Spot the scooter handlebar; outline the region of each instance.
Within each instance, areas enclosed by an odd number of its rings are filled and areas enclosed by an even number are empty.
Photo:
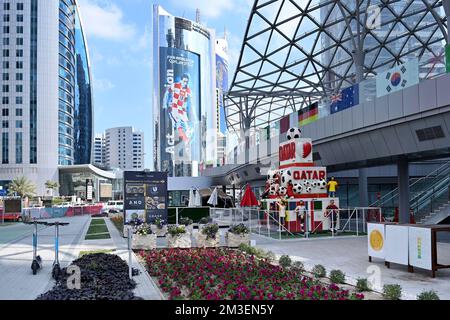
[[[53,223],[47,223],[48,226],[57,226],[55,225],[62,226],[66,226],[70,224],[70,223],[55,222]]]
[[[46,225],[47,227],[48,223],[46,222],[42,222],[34,221],[32,222],[24,222],[24,224],[31,225],[37,224],[40,225]]]

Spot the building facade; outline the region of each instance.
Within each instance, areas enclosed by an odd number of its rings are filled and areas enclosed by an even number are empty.
[[[99,167],[101,167],[105,166],[105,142],[104,135],[102,134],[96,134],[94,141],[94,149],[93,160],[93,164]]]
[[[36,185],[37,194],[45,194],[44,182],[48,180],[58,181],[58,166],[91,163],[93,122],[92,85],[87,44],[83,31],[79,8],[76,0],[41,1],[35,0],[2,0],[0,7],[0,32],[2,50],[1,63],[2,82],[1,89],[1,154],[0,181],[6,183],[20,176],[25,176]]]
[[[168,171],[169,176],[177,177],[190,176],[195,177],[200,175],[202,168],[217,165],[217,128],[215,52],[215,32],[197,22],[174,16],[165,11],[162,7],[155,5],[153,9],[153,63],[152,68],[153,108],[152,123],[155,127],[154,142],[155,170]]]
[[[131,127],[119,127],[117,128],[107,129],[104,136],[104,165],[110,169],[120,169],[130,171],[145,170],[144,151],[144,132],[136,131]]]

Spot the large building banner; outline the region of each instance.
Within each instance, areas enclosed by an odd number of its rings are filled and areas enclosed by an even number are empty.
[[[228,62],[224,58],[217,54],[216,57],[216,85],[218,97],[218,101],[219,123],[219,131],[224,134],[226,134],[227,130],[225,110],[224,99],[224,94],[228,87]]]
[[[148,223],[152,223],[158,218],[162,219],[167,223],[168,215],[168,177],[167,172],[147,172],[125,171],[124,174],[124,222],[128,224],[131,220],[140,219]]]
[[[162,170],[172,172],[171,166],[174,162],[179,164],[184,163],[189,163],[200,160],[201,141],[200,132],[200,105],[201,101],[200,84],[200,62],[199,55],[191,52],[170,47],[160,47],[160,54],[161,124],[165,129],[166,135],[161,137],[161,156],[163,165]]]

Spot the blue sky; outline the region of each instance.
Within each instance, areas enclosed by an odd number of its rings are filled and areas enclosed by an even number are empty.
[[[151,140],[153,125],[150,121],[152,111],[150,83],[151,50],[150,45],[152,39],[150,24],[153,4],[158,3],[172,14],[194,20],[196,8],[200,9],[202,23],[216,30],[218,36],[222,36],[224,28],[227,28],[230,50],[230,72],[234,73],[242,41],[253,0],[169,0],[156,2],[148,0],[79,0],[84,27],[88,40],[94,86],[95,126],[95,133],[102,133],[106,128],[121,126],[131,126],[143,131],[145,135],[146,165],[149,169],[152,159]]]

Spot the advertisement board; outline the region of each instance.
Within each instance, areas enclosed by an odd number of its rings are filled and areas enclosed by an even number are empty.
[[[389,262],[405,265],[408,265],[409,260],[408,257],[409,233],[409,226],[391,225],[385,225],[385,237],[386,241],[385,250],[385,260]]]
[[[124,221],[127,223],[134,219],[138,218],[148,223],[152,223],[158,218],[162,219],[167,222],[168,216],[168,177],[167,172],[146,172],[124,171]]]
[[[410,227],[409,232],[409,264],[414,267],[416,267],[428,270],[432,270],[432,248],[431,233],[431,229],[425,228],[414,227]]]
[[[279,146],[279,150],[280,170],[284,167],[289,166],[296,164],[313,164],[312,139],[302,138],[288,141],[280,144]]]
[[[160,47],[160,69],[161,125],[165,134],[161,136],[161,146],[163,163],[180,162],[188,163],[200,160],[200,110],[201,97],[200,90],[200,66],[199,55],[191,52],[170,47]]]
[[[367,227],[368,229],[368,255],[371,257],[383,259],[385,258],[385,225],[383,224],[368,223]]]

